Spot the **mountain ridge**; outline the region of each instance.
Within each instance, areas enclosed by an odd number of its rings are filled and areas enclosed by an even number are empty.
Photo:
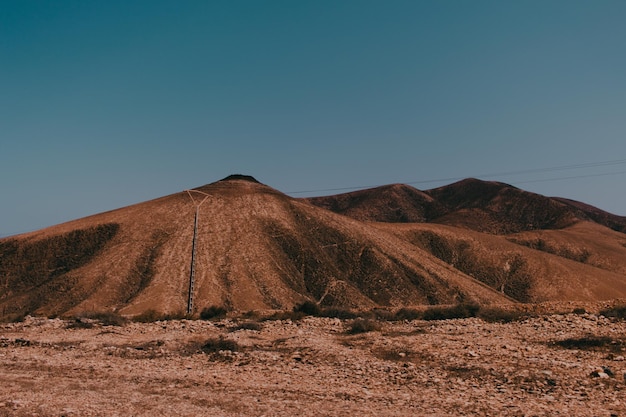
[[[485,304],[571,299],[596,300],[626,295],[626,235],[584,217],[588,212],[620,225],[620,218],[586,205],[562,202],[497,183],[484,184],[475,179],[423,192],[401,183],[318,200],[293,198],[248,176],[238,174],[196,188],[24,234],[0,240],[0,310],[3,316],[26,314],[67,315],[89,310],[114,311],[133,316],[152,309],[166,313],[186,311],[195,210],[198,218],[193,315],[212,304],[235,310],[288,309],[306,300],[341,308],[401,307],[414,305],[474,302]],[[533,215],[535,206],[545,212]],[[189,198],[199,192],[203,199]],[[533,227],[521,227],[534,220]],[[508,220],[514,227],[503,228]]]
[[[614,215],[587,204],[563,198],[544,196],[526,191],[502,182],[478,180],[472,177],[445,186],[423,191],[404,184],[396,184],[329,196],[305,198],[309,203],[361,220],[404,223],[411,222],[432,222],[455,225],[496,234],[504,234],[529,230],[559,228],[567,227],[577,221],[590,220],[621,232],[626,232],[626,217]],[[390,190],[400,190],[404,193],[424,196],[420,199],[402,200]]]

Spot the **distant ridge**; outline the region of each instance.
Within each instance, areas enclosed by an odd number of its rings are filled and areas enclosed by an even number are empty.
[[[592,221],[617,231],[626,232],[626,217],[616,216],[585,204],[561,198],[552,198],[528,192],[504,183],[470,178],[448,185],[425,191],[421,191],[407,185],[398,184],[336,195],[304,199],[310,203],[360,220],[399,223],[428,222],[446,224],[494,234],[505,234],[531,230],[560,229],[582,220]]]
[[[400,184],[394,184],[326,197],[316,197],[303,199],[306,201],[317,206],[363,221],[375,221],[397,223],[428,222],[447,213],[448,209],[436,201],[428,194],[406,185]]]

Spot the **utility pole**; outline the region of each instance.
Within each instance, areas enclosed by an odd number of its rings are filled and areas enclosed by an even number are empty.
[[[191,262],[190,267],[189,284],[187,306],[187,315],[191,314],[193,310],[194,279],[195,269],[195,263],[196,247],[198,224],[199,210],[201,205],[208,199],[209,195],[203,192],[196,190],[186,190],[189,196],[196,207],[194,219],[194,225],[192,245]],[[201,200],[197,200],[193,198],[192,192],[198,193],[203,195],[205,197]]]

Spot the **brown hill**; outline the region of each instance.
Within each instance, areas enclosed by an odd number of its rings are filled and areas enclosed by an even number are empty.
[[[376,227],[394,234],[427,251],[456,269],[520,301],[527,302],[560,301],[591,301],[606,300],[626,297],[626,235],[591,222],[580,222],[564,229],[528,231],[504,236],[495,235],[446,225],[432,224],[401,224],[375,223]]]
[[[304,200],[314,205],[363,221],[373,221],[398,223],[428,222],[447,213],[448,209],[426,193],[409,186],[401,184],[395,184],[331,196],[308,198]]]
[[[563,198],[555,197],[553,199],[566,205],[574,209],[574,212],[578,217],[590,220],[597,223],[608,227],[619,232],[626,233],[626,217],[622,216],[618,216],[604,211],[590,205],[580,202]]]
[[[585,204],[561,198],[552,198],[525,191],[505,183],[472,179],[467,179],[449,185],[425,191],[421,191],[409,186],[399,184],[330,196],[310,198],[306,199],[309,203],[364,221],[403,223],[424,222],[446,224],[494,234],[506,234],[530,230],[551,229],[561,229],[582,220],[589,220],[621,232],[626,231],[626,217],[616,216]]]
[[[528,192],[503,183],[469,179],[423,192],[404,185],[394,185],[332,196],[306,199],[311,203],[351,217],[378,223],[372,225],[389,233],[393,233],[420,248],[427,251],[456,269],[520,301],[533,302],[552,300],[600,300],[626,296],[626,235],[620,232],[626,230],[626,218],[610,214],[586,204],[560,198],[551,198]]]
[[[162,312],[183,312],[187,307],[195,209],[200,202],[197,235],[193,308],[195,315],[206,306],[217,305],[239,310],[285,308],[307,299],[330,305],[349,307],[393,306],[447,303],[469,300],[485,303],[510,302],[509,298],[396,235],[355,220],[289,197],[249,177],[235,176],[195,189],[192,193],[183,192],[120,209],[88,217],[31,233],[0,240],[0,312],[4,316],[24,314],[69,314],[85,311],[117,310],[124,314],[136,314],[152,309]]]

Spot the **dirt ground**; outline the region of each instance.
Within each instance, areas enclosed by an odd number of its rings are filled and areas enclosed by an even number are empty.
[[[347,334],[352,322],[329,318],[306,318],[299,320],[252,321],[228,319],[213,322],[182,320],[107,326],[96,323],[27,317],[22,323],[0,324],[0,416],[427,416],[626,416],[625,350],[626,323],[588,313],[539,316],[512,323],[489,323],[477,318],[436,321],[382,322],[380,329],[358,334]]]

